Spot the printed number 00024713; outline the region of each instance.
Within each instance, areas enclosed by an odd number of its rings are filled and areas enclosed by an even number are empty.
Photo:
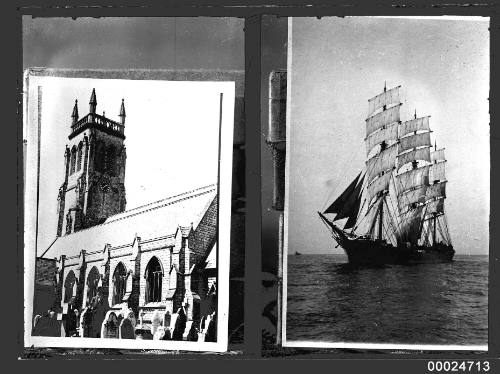
[[[489,361],[428,361],[427,366],[427,370],[430,372],[490,372],[490,365]]]

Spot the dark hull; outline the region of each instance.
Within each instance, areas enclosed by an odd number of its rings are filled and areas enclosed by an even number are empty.
[[[439,245],[428,247],[421,246],[407,247],[397,247],[378,241],[357,238],[355,239],[349,239],[341,245],[348,257],[349,263],[354,265],[373,266],[378,266],[388,264],[410,264],[451,262],[455,252],[452,246]]]
[[[354,265],[369,266],[379,266],[387,264],[410,264],[451,262],[455,253],[452,245],[437,244],[432,246],[400,246],[396,247],[383,241],[354,236],[343,231],[328,220],[320,212],[320,217],[325,221],[332,230],[333,237],[344,250],[348,257],[349,263]]]

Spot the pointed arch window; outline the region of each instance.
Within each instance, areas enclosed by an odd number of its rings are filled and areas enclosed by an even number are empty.
[[[78,147],[77,156],[76,171],[80,171],[82,166],[83,150],[83,144],[84,143],[80,142]]]
[[[74,145],[71,151],[70,168],[70,174],[72,174],[75,172],[76,160],[77,154],[77,150],[75,146]]]
[[[117,266],[113,274],[113,297],[112,301],[114,305],[121,303],[125,294],[126,286],[126,280],[127,276],[125,266],[120,262]]]
[[[66,303],[70,302],[75,295],[74,294],[74,290],[76,282],[76,277],[73,271],[71,270],[66,277],[66,279],[64,285],[64,291],[65,289],[64,296],[64,303]]]
[[[145,275],[146,281],[146,303],[155,302],[161,302],[162,284],[163,273],[161,265],[157,257],[152,257],[147,266]]]
[[[91,303],[92,299],[97,295],[97,290],[100,277],[99,273],[96,267],[94,266],[89,273],[87,279],[87,305]]]

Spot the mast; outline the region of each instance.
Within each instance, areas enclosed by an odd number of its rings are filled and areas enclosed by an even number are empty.
[[[366,163],[367,201],[375,204],[376,199],[380,199],[380,204],[376,213],[370,218],[369,235],[382,241],[383,235],[383,219],[391,219],[391,215],[388,216],[384,214],[384,203],[388,195],[391,176],[396,166],[396,160],[398,152],[398,125],[400,122],[400,107],[402,104],[399,98],[399,91],[400,85],[391,89],[387,89],[386,81],[384,83],[384,89],[382,93],[368,100],[369,104],[369,112],[366,121],[366,136],[365,140],[367,157],[369,157]],[[375,226],[378,219],[378,231]]]
[[[379,222],[378,239],[381,240],[382,240],[383,219],[383,203],[384,197],[382,197],[382,201],[380,205],[379,212]]]
[[[437,214],[433,213],[433,239],[432,244],[435,245],[436,243],[436,215]]]

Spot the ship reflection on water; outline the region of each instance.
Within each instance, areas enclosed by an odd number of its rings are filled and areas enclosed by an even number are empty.
[[[345,255],[329,255],[288,256],[287,303],[287,340],[338,342],[482,345],[487,344],[488,298],[488,256],[457,256],[453,262],[410,266],[398,265],[386,265],[378,267],[362,267],[349,265]]]

